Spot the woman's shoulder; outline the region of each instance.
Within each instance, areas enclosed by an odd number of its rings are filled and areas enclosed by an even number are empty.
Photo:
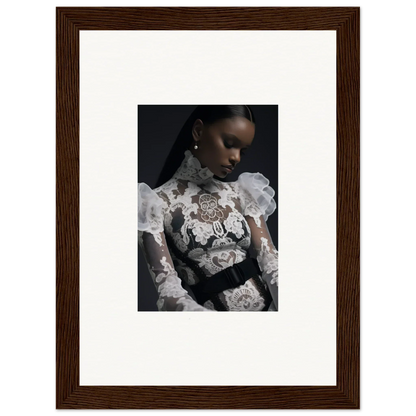
[[[153,233],[157,233],[163,230],[163,218],[169,203],[164,196],[163,192],[160,187],[153,189],[145,182],[138,182],[138,231],[147,231]]]
[[[238,176],[237,180],[230,183],[233,185],[239,190],[268,192],[275,194],[274,189],[270,185],[269,179],[265,177],[262,173],[258,172],[243,172]]]
[[[232,183],[235,191],[243,201],[243,206],[248,208],[254,201],[266,220],[275,211],[276,207],[276,203],[274,199],[275,191],[270,184],[269,179],[259,172],[251,173],[253,172],[245,172],[240,174],[236,181]]]
[[[172,181],[174,181],[175,180],[171,179],[170,180],[163,184],[157,187],[151,188],[147,183],[143,182],[139,182],[138,184],[138,188],[139,194],[143,197],[149,197],[153,198],[158,197],[166,201],[167,202],[168,201],[168,197],[167,196],[168,192],[166,192],[172,185]]]

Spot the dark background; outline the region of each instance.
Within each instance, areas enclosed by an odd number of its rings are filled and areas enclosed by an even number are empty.
[[[138,105],[138,182],[146,182],[153,190],[166,158],[181,128],[197,105]],[[275,246],[278,250],[278,105],[253,105],[249,104],[256,121],[255,137],[250,148],[232,173],[227,176],[228,181],[235,181],[242,172],[260,172],[270,181],[270,185],[275,191],[276,211],[268,218],[267,224]],[[156,303],[158,296],[151,277],[142,251],[138,249],[138,311],[157,311]]]

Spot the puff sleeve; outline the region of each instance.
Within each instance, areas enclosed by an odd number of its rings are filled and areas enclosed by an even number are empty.
[[[276,210],[276,203],[274,199],[275,191],[269,185],[269,180],[260,173],[242,173],[236,182],[236,190],[239,194],[242,211],[251,231],[251,247],[255,254],[260,268],[262,272],[261,279],[267,284],[273,300],[268,311],[273,311],[277,310],[278,300],[278,252],[274,245],[266,223],[267,218]]]
[[[143,252],[149,271],[154,283],[159,296],[157,303],[158,311],[211,311],[197,303],[182,286],[181,281],[174,267],[173,261],[167,246],[163,226],[164,214],[168,208],[168,203],[145,183],[138,183],[138,239],[139,245]]]

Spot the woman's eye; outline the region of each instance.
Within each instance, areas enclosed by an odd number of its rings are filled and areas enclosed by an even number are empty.
[[[234,145],[229,143],[225,141],[224,142],[225,147],[230,149],[230,148],[234,147]],[[241,151],[241,156],[244,156],[246,153],[246,151]]]

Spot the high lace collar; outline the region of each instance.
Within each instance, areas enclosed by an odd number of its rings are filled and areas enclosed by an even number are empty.
[[[202,168],[200,161],[192,154],[190,150],[186,150],[184,153],[185,156],[180,166],[177,170],[173,176],[173,178],[178,179],[183,179],[188,180],[197,184],[205,183],[211,181],[214,175],[213,171],[210,171],[208,167]]]

